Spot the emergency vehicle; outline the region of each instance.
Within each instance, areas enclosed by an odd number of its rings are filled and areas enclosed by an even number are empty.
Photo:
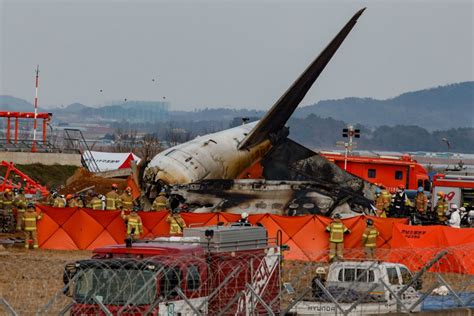
[[[406,285],[408,286],[401,296],[401,301],[407,306],[411,306],[421,297],[417,289],[421,288],[421,283],[412,282],[413,276],[411,272],[405,265],[396,263],[371,261],[346,261],[332,263],[328,268],[326,281],[321,280],[322,285],[333,297],[338,298],[338,305],[346,311],[353,308],[347,315],[374,315],[397,312],[397,302],[392,293],[399,293]],[[297,303],[289,312],[294,315],[345,315],[328,296],[328,295],[313,283],[313,291],[311,297]],[[413,311],[420,311],[421,308],[419,304]],[[360,301],[356,306],[352,306],[356,301]],[[385,283],[389,289],[383,285],[381,281]]]
[[[277,242],[268,239],[266,229],[258,226],[209,226],[184,229],[183,237],[172,237],[104,247],[95,249],[92,259],[82,260],[65,266],[64,280],[68,294],[74,299],[70,309],[70,315],[106,315],[105,308],[114,315],[196,315],[194,308],[204,315],[211,315],[220,313],[246,315],[255,313],[267,315],[269,307],[274,312],[278,312],[280,305],[280,248]]]
[[[460,207],[464,206],[468,211],[473,209],[474,205],[474,176],[459,175],[441,174],[437,174],[433,176],[433,184],[432,205],[435,206],[437,202],[437,193],[442,192],[444,193],[450,206],[454,204]]]
[[[404,185],[407,190],[417,190],[420,186],[424,188],[424,191],[430,191],[431,187],[429,176],[425,168],[409,155],[404,155],[400,157],[392,156],[382,156],[374,157],[349,155],[347,158],[347,171],[352,174],[374,184],[382,184],[389,189],[395,190],[399,185]],[[322,156],[338,165],[343,170],[346,162],[344,154],[333,152],[319,152]]]

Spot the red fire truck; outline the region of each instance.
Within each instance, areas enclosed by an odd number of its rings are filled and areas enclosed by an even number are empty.
[[[368,157],[370,156],[347,156],[347,171],[369,182],[383,184],[389,189],[395,189],[401,184],[405,186],[407,190],[417,190],[418,187],[423,187],[425,191],[430,191],[430,182],[428,174],[424,167],[418,163],[408,155],[404,155],[400,157],[390,156]],[[320,152],[322,156],[338,165],[343,170],[346,159],[344,154],[333,152]]]
[[[172,237],[104,247],[95,249],[92,259],[78,261],[74,263],[66,265],[64,279],[68,295],[72,296],[73,302],[70,307],[70,315],[185,315],[200,314],[204,315],[231,314],[248,315],[252,313],[263,314],[278,312],[280,305],[280,248],[277,242],[268,240],[267,233],[263,227],[255,226],[210,226],[197,228],[185,228],[183,237]]]
[[[474,176],[459,175],[451,174],[437,174],[433,176],[433,183],[432,206],[436,205],[437,199],[437,193],[441,191],[445,194],[450,205],[455,204],[460,207],[463,206],[468,210],[472,209],[474,206]]]

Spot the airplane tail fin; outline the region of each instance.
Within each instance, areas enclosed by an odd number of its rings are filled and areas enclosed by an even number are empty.
[[[322,72],[340,46],[352,29],[366,8],[364,8],[355,13],[354,15],[339,32],[328,45],[291,86],[280,98],[252,130],[242,141],[239,145],[238,149],[248,148],[259,143],[268,138],[269,135],[282,129],[290,117],[304,97],[310,88]]]

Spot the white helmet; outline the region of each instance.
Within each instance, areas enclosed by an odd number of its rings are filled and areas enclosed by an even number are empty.
[[[451,209],[458,209],[458,206],[455,204],[451,204]]]
[[[458,209],[462,212],[466,212],[466,208],[464,207],[462,207]]]
[[[248,218],[248,216],[249,216],[247,212],[243,212],[241,215],[241,218],[244,219]]]

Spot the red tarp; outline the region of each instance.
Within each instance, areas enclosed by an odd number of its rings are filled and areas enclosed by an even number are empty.
[[[38,233],[40,248],[49,249],[65,249],[69,250],[90,249],[111,244],[122,243],[125,237],[125,226],[119,211],[95,211],[83,208],[55,208],[39,205],[38,209],[43,212],[44,218],[39,222]],[[443,247],[454,247],[455,253],[450,253],[451,259],[447,264],[452,264],[448,270],[454,272],[454,263],[464,258],[468,255],[474,258],[474,252],[466,253],[466,249],[474,249],[474,229],[458,229],[441,226],[409,226],[406,219],[388,219],[371,217],[379,233],[377,244],[378,249],[390,250],[390,255],[394,261],[402,262],[414,268],[420,268],[417,264],[413,263],[414,255],[418,259],[423,257],[427,261]],[[328,248],[328,235],[325,231],[325,227],[330,223],[331,219],[321,216],[310,215],[293,217],[265,214],[257,214],[249,216],[249,221],[254,224],[261,223],[267,230],[270,238],[276,238],[279,231],[281,231],[282,243],[289,246],[290,250],[285,253],[285,259],[302,260],[317,260],[326,259],[326,252]],[[167,211],[157,212],[140,212],[144,228],[143,238],[149,238],[169,235],[169,225],[166,221]],[[182,217],[188,226],[206,226],[237,221],[241,215],[225,213],[182,213]],[[358,216],[342,221],[351,230],[351,234],[347,235],[344,242],[346,249],[361,249],[361,236],[366,226],[365,222],[366,216]],[[474,259],[463,259],[464,265],[463,269],[474,274]],[[471,243],[471,247],[465,248],[462,251],[455,247]],[[395,254],[395,249],[404,249]],[[433,251],[426,250],[431,247]]]

